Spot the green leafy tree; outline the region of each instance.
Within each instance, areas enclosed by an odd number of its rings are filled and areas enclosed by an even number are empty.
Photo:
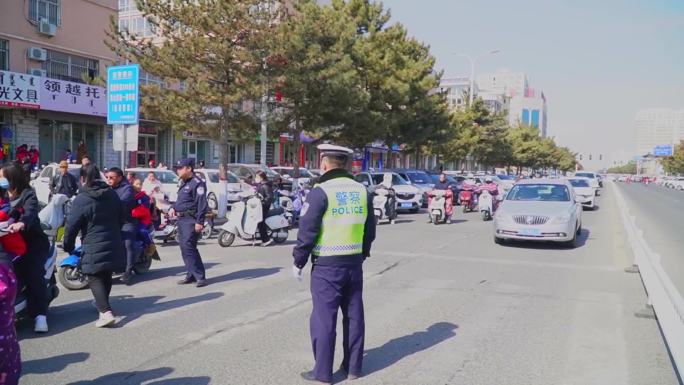
[[[196,0],[192,1],[168,0],[137,0],[137,6],[159,35],[154,38],[143,38],[133,35],[127,30],[119,31],[115,19],[111,20],[109,45],[124,60],[139,63],[143,70],[161,78],[168,86],[142,86],[142,112],[146,118],[156,120],[169,125],[176,131],[190,130],[218,141],[220,145],[220,163],[222,168],[228,162],[227,145],[229,141],[253,140],[257,133],[257,116],[249,101],[259,100],[265,89],[267,75],[265,66],[280,7],[276,7],[273,0]]]
[[[664,169],[667,173],[672,174],[684,174],[684,139],[674,149],[673,156],[668,157],[664,158],[661,162]]]
[[[324,129],[343,125],[347,115],[353,112],[363,95],[359,90],[357,72],[350,54],[357,34],[351,19],[329,5],[320,5],[314,0],[294,0],[279,22],[273,56],[276,87],[282,92],[283,98],[274,114],[281,132],[288,132],[293,136],[295,148],[300,148],[300,133],[322,134]],[[295,165],[299,164],[299,151],[295,151]]]

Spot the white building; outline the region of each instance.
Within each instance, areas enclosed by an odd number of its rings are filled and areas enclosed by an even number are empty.
[[[532,89],[528,88],[525,94],[513,96],[510,101],[509,112],[509,126],[526,125],[530,125],[539,128],[542,137],[547,137],[547,124],[548,120],[547,107],[547,102],[543,93],[538,94]]]
[[[500,70],[494,73],[481,74],[476,77],[476,81],[480,90],[490,93],[494,93],[503,95],[509,97],[524,95],[529,86],[527,75],[523,73],[506,70]]]
[[[652,108],[650,109],[642,109],[637,112],[635,123],[636,129],[636,146],[634,155],[641,156],[648,154],[653,154],[654,147],[660,145],[674,145],[684,139],[684,110],[676,110],[665,108]]]
[[[452,78],[446,78],[441,80],[439,88],[440,92],[446,93],[447,100],[451,109],[465,108],[468,102],[469,95],[470,81],[469,77],[454,77]],[[475,85],[476,94],[477,92],[477,85]]]

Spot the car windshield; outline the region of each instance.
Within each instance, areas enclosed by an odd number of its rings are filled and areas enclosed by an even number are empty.
[[[516,185],[512,188],[507,197],[506,200],[517,201],[540,201],[563,202],[570,201],[570,194],[566,186],[562,185],[548,184],[523,184],[521,185]]]
[[[409,183],[399,175],[397,174],[391,174],[392,176],[392,185],[409,185]],[[375,185],[380,184],[383,182],[384,176],[386,174],[372,174],[371,176]]]
[[[590,173],[576,173],[575,176],[578,177],[583,177],[593,179],[595,178],[594,174]]]
[[[586,180],[580,179],[570,179],[569,181],[573,187],[590,187],[588,182]]]
[[[495,177],[497,177],[501,180],[515,180],[515,178],[514,176],[504,175],[498,175]]]
[[[407,172],[406,174],[410,181],[415,184],[428,184],[432,183],[429,176],[426,173],[422,172]]]
[[[271,169],[265,166],[258,166],[256,167],[251,168],[253,173],[256,174],[256,172],[261,171],[265,172],[268,178],[271,179],[276,177],[280,175]]]
[[[177,184],[178,182],[178,178],[176,174],[170,171],[168,172],[155,171],[155,175],[158,180],[162,183],[169,184]]]

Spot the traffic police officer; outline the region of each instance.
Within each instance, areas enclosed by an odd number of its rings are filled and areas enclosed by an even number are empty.
[[[170,216],[178,217],[177,225],[181,252],[187,271],[185,278],[177,283],[181,284],[187,284],[195,282],[197,287],[206,286],[205,268],[197,248],[197,243],[204,224],[208,208],[205,183],[194,174],[194,159],[183,159],[177,162],[176,172],[179,178],[179,188],[176,201],[169,212]]]
[[[365,187],[356,181],[346,169],[352,150],[342,147],[326,144],[317,146],[321,153],[320,167],[323,172],[316,185],[310,192],[301,213],[297,243],[293,251],[294,262],[293,273],[298,280],[302,280],[302,270],[312,255],[311,290],[313,306],[310,322],[310,330],[315,363],[313,371],[302,373],[304,379],[320,383],[331,383],[336,335],[337,312],[340,307],[343,314],[343,347],[344,355],[341,369],[350,380],[361,376],[365,332],[364,311],[362,298],[363,280],[362,262],[370,255],[371,244],[375,238],[375,223],[372,201]]]

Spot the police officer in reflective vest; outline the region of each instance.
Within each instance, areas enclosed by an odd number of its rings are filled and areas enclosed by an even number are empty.
[[[298,280],[302,279],[302,271],[311,254],[312,263],[310,291],[312,295],[313,309],[310,320],[310,330],[315,363],[313,371],[302,373],[304,379],[319,383],[331,383],[335,345],[338,308],[342,309],[344,355],[341,369],[349,380],[361,376],[365,333],[364,312],[362,296],[363,284],[362,262],[370,255],[371,244],[375,238],[375,224],[371,198],[363,185],[355,181],[346,169],[352,150],[342,147],[326,144],[318,147],[321,153],[321,169],[323,173],[317,184],[310,192],[301,213],[297,243],[293,251],[294,262],[293,273]]]
[[[198,288],[206,285],[205,269],[197,247],[197,243],[204,225],[208,208],[205,183],[194,174],[194,159],[181,159],[176,166],[176,171],[179,178],[179,188],[176,201],[169,212],[170,217],[176,216],[178,220],[177,225],[182,257],[187,270],[186,277],[177,283],[182,284],[195,283]]]

